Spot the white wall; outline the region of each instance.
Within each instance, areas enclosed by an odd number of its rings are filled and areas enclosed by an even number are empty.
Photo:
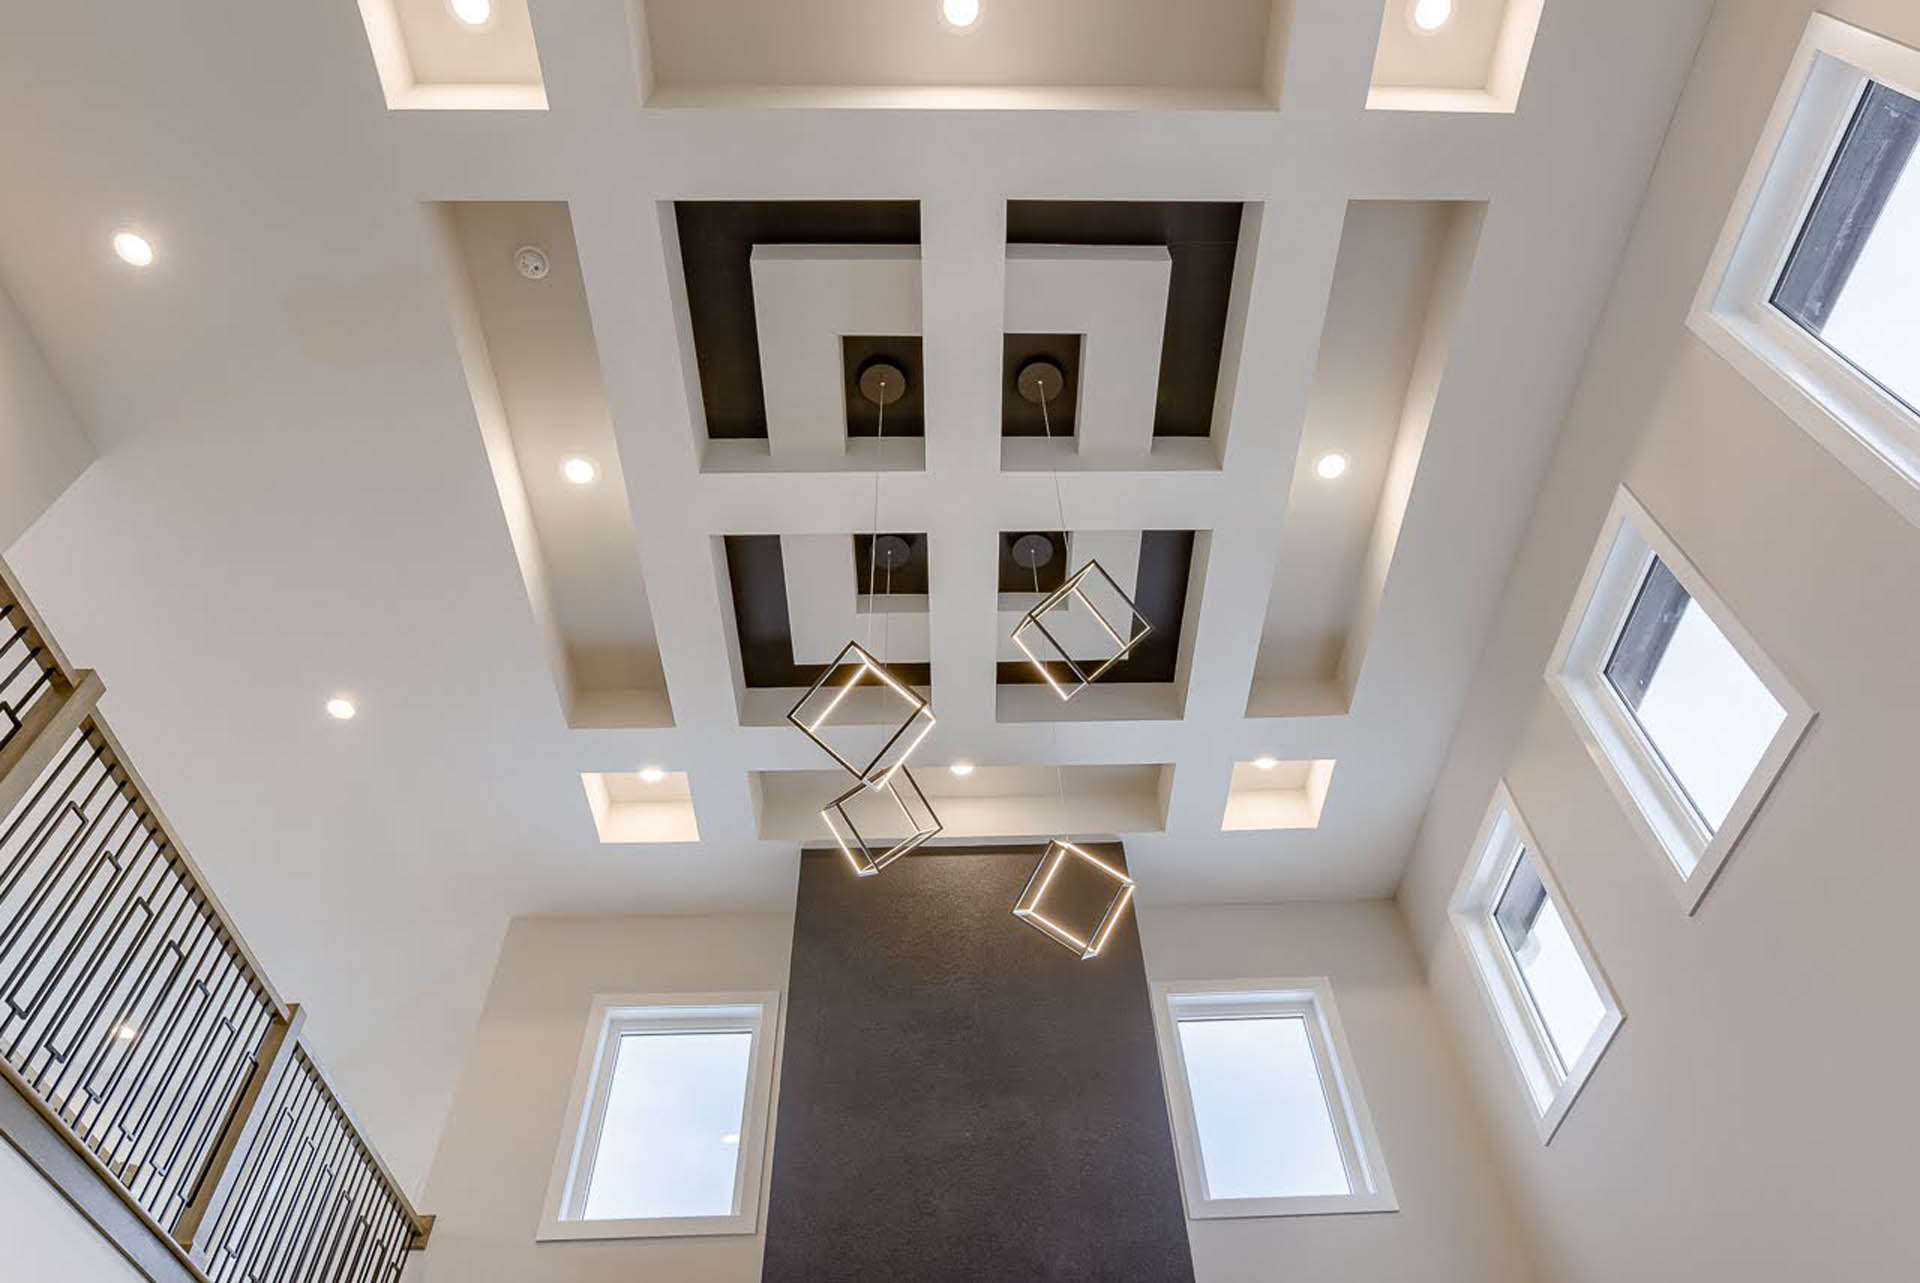
[[[71,1204],[8,1144],[0,1140],[0,1245],[0,1278],[65,1283],[133,1283],[144,1278]]]
[[[5,291],[0,289],[0,553],[4,551],[73,482],[94,458],[94,448],[44,359],[36,341]]]
[[[1399,1213],[1189,1223],[1198,1283],[1268,1280],[1284,1259],[1289,1277],[1361,1283],[1530,1283],[1538,1277],[1507,1209],[1486,1141],[1393,904],[1371,903],[1142,910],[1140,921],[1150,980],[1182,980],[1324,974],[1331,980],[1400,1202]],[[515,919],[509,930],[421,1206],[439,1217],[420,1277],[440,1283],[538,1279],[568,1283],[645,1278],[687,1283],[751,1283],[761,1277],[761,1236],[535,1244],[534,1239],[593,994],[787,988],[792,915],[743,916]]]
[[[420,1207],[438,1217],[417,1283],[465,1283],[658,1279],[682,1283],[743,1283],[760,1278],[764,1234],[536,1244],[537,1229],[594,994],[786,989],[793,923],[792,914],[689,917],[516,918],[510,926]]]
[[[1920,1033],[1914,1020],[1912,922],[1919,891],[1920,773],[1920,534],[1685,329],[1683,319],[1811,6],[1803,0],[1740,0],[1718,6],[1669,137],[1493,630],[1399,898],[1493,1124],[1500,1152],[1553,1279],[1769,1283],[1920,1277],[1920,1244],[1909,1206],[1920,1119],[1911,1094]],[[1693,918],[1685,915],[1545,688],[1542,673],[1605,511],[1619,482],[1628,483],[1819,714],[1815,726]],[[1621,999],[1626,1023],[1550,1146],[1542,1147],[1444,913],[1495,780],[1504,773]],[[1826,12],[1920,46],[1920,8],[1910,0],[1830,0]]]
[[[1262,1283],[1277,1278],[1365,1283],[1511,1283],[1539,1278],[1498,1179],[1490,1148],[1394,905],[1378,902],[1141,909],[1139,922],[1150,981],[1232,980],[1322,976],[1328,978],[1400,1206],[1396,1213],[1192,1221],[1188,1225],[1198,1283]]]

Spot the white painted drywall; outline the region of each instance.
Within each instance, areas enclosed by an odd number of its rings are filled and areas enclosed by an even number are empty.
[[[94,460],[94,448],[25,322],[4,290],[0,290],[0,551],[6,550]]]
[[[1426,1283],[1530,1283],[1537,1278],[1492,1165],[1489,1149],[1392,903],[1148,909],[1140,915],[1149,979],[1181,980],[1309,975],[1329,976],[1400,1201],[1399,1213],[1190,1223],[1198,1283],[1271,1279],[1276,1261],[1288,1261],[1290,1277],[1377,1283],[1418,1277]],[[421,1206],[438,1215],[430,1249],[416,1268],[433,1283],[539,1279],[566,1283],[653,1278],[683,1283],[751,1283],[761,1277],[762,1236],[535,1244],[534,1239],[593,994],[786,988],[792,929],[790,914],[701,917],[518,918],[511,925]]]
[[[1389,901],[1142,909],[1138,915],[1150,981],[1236,980],[1323,976],[1328,978],[1401,1210],[1392,1213],[1188,1221],[1198,1283],[1263,1283],[1278,1278],[1382,1283],[1417,1279],[1424,1283],[1515,1283],[1539,1278],[1499,1180],[1493,1156],[1398,913]]]
[[[1920,1278],[1920,1244],[1909,1207],[1920,1120],[1911,1092],[1920,1036],[1913,1012],[1912,908],[1920,896],[1916,730],[1920,719],[1920,534],[1684,328],[1684,316],[1810,10],[1807,0],[1745,0],[1718,5],[1668,139],[1499,611],[1400,896],[1551,1278],[1577,1283]],[[1818,712],[1818,720],[1693,918],[1685,915],[1543,683],[1542,672],[1616,484],[1626,481]],[[1550,1145],[1543,1148],[1445,916],[1445,906],[1497,777],[1504,773],[1621,999],[1626,1023]],[[1833,0],[1825,12],[1920,46],[1920,7],[1907,0]]]
[[[0,1141],[0,1279],[68,1283],[135,1283],[144,1278],[68,1201],[9,1145]]]
[[[759,1278],[765,1231],[752,1235],[535,1243],[537,1231],[593,996],[604,993],[709,992],[786,989],[793,922],[790,914],[608,918],[516,918],[509,929],[421,1205],[439,1217],[415,1283],[519,1283],[523,1280],[580,1281],[656,1279],[685,1283],[745,1283]]]

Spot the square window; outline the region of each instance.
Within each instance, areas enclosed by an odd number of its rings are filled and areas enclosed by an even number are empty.
[[[1773,304],[1911,410],[1920,407],[1920,165],[1913,160],[1920,139],[1920,101],[1887,85],[1868,82],[1822,182],[1773,295]]]
[[[1812,720],[1813,714],[1649,515],[1623,490],[1611,513],[1549,670],[1549,685],[1573,719],[1608,782],[1662,859],[1661,864],[1688,910],[1694,909]]]
[[[1654,557],[1603,673],[1708,831],[1721,826],[1787,713],[1664,562]]]
[[[1264,980],[1257,985],[1156,984],[1156,1017],[1189,1215],[1199,1219],[1396,1210],[1397,1206],[1325,980]]]
[[[772,1041],[767,1020],[777,1009],[777,993],[598,998],[593,1008],[539,1236],[540,1240],[752,1233],[757,1221],[771,1084]]]
[[[1550,1141],[1624,1017],[1504,784],[1498,790],[1450,909],[1453,921],[1533,1107],[1543,1143]]]
[[[1689,326],[1797,423],[1910,520],[1920,524],[1920,160],[1920,52],[1819,13],[1809,21],[1689,315]]]

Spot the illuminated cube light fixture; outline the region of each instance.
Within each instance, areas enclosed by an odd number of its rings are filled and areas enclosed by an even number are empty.
[[[1085,960],[1095,958],[1106,945],[1132,898],[1136,884],[1130,876],[1075,844],[1064,839],[1056,839],[1050,843],[1013,909],[1014,916],[1032,926]],[[1084,937],[1054,919],[1042,908],[1047,892],[1062,868],[1070,859],[1084,862],[1114,882],[1114,892],[1099,920]]]
[[[1063,701],[1070,700],[1130,655],[1154,629],[1097,560],[1092,558],[1058,588],[1025,614],[1010,637],[1046,682]],[[1067,645],[1046,624],[1047,614],[1070,608],[1076,600],[1085,608],[1113,648],[1103,659],[1084,661],[1074,659]],[[1125,635],[1094,603],[1085,590],[1090,586],[1097,588],[1102,581],[1128,613]],[[1041,646],[1048,655],[1036,654],[1035,645]],[[1020,544],[1016,544],[1015,559],[1020,557]]]
[[[1129,656],[1154,628],[1096,559],[1090,559],[1023,616],[1010,637],[1051,689],[1063,702],[1071,699]],[[1047,625],[1046,616],[1071,609],[1076,602],[1087,611],[1103,637],[1104,658],[1075,660],[1067,644]],[[1047,439],[1051,441],[1049,403],[1064,387],[1064,373],[1053,363],[1040,358],[1022,367],[1015,382],[1022,397],[1041,406]],[[1015,563],[1035,572],[1053,559],[1052,541],[1044,536],[1029,534],[1015,542],[1012,553]],[[1062,529],[1070,543],[1072,534],[1067,526],[1056,467],[1053,477]],[[1114,618],[1101,610],[1087,592],[1104,586]],[[1036,645],[1048,654],[1036,654]]]
[[[850,641],[786,716],[789,721],[867,788],[883,789],[920,744],[936,722],[928,701],[892,674],[883,664],[856,642]],[[887,691],[904,710],[903,720],[892,730],[877,751],[862,764],[840,752],[824,735],[835,712],[850,693],[870,679],[874,689]],[[845,680],[834,680],[844,669]]]
[[[821,810],[822,819],[857,876],[872,877],[940,832],[943,826],[905,764],[936,723],[928,700],[897,677],[859,643],[850,641],[786,716],[857,781],[852,788],[834,798]],[[871,758],[857,765],[822,733],[849,693],[868,683],[897,700],[905,713]],[[906,375],[894,364],[882,361],[870,364],[859,374],[859,390],[878,408],[878,440],[884,449],[884,411],[906,394]],[[874,575],[883,563],[889,574],[910,556],[910,545],[897,535],[882,535],[878,529],[880,469],[875,468],[874,533],[871,537],[868,594],[874,594]]]
[[[857,876],[870,878],[939,833],[943,827],[911,773],[904,768],[896,771],[885,786],[877,790],[858,783],[830,803],[821,813],[838,846]]]

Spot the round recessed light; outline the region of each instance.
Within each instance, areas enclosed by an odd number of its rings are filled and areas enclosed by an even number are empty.
[[[492,0],[448,0],[449,10],[458,21],[470,27],[481,27],[490,22],[493,15],[493,7]]]
[[[123,230],[115,233],[112,239],[112,246],[117,256],[128,265],[143,268],[151,265],[155,259],[154,247],[146,238],[132,231]]]
[[[981,0],[941,0],[940,11],[943,22],[949,27],[956,30],[969,30],[978,23],[981,13]]]
[[[325,709],[328,715],[334,719],[344,721],[353,719],[357,714],[357,706],[354,701],[343,696],[336,696],[331,698],[326,702]]]
[[[970,761],[962,759],[952,763],[949,768],[951,774],[957,777],[965,777],[971,775],[975,769],[974,764]]]
[[[1349,457],[1341,452],[1327,452],[1317,459],[1315,465],[1316,476],[1324,480],[1334,480],[1344,475],[1348,470],[1350,463]]]
[[[638,775],[641,780],[648,784],[658,784],[665,779],[666,773],[661,767],[648,765],[639,770]]]
[[[738,1133],[726,1133],[720,1139],[720,1144],[728,1146],[737,1146],[740,1142],[740,1137]]]
[[[595,481],[599,475],[599,468],[593,461],[583,456],[571,456],[564,460],[561,466],[561,474],[567,481],[576,485],[586,485]]]
[[[139,1032],[137,1028],[130,1024],[123,1023],[117,1026],[114,1031],[115,1037],[122,1041],[132,1041],[138,1037]]]
[[[1255,767],[1264,771],[1274,769],[1278,764],[1278,760],[1270,755],[1264,755],[1255,759],[1253,763]]]
[[[1454,9],[1453,0],[1412,0],[1409,11],[1411,23],[1416,30],[1422,32],[1435,32],[1450,20]]]

